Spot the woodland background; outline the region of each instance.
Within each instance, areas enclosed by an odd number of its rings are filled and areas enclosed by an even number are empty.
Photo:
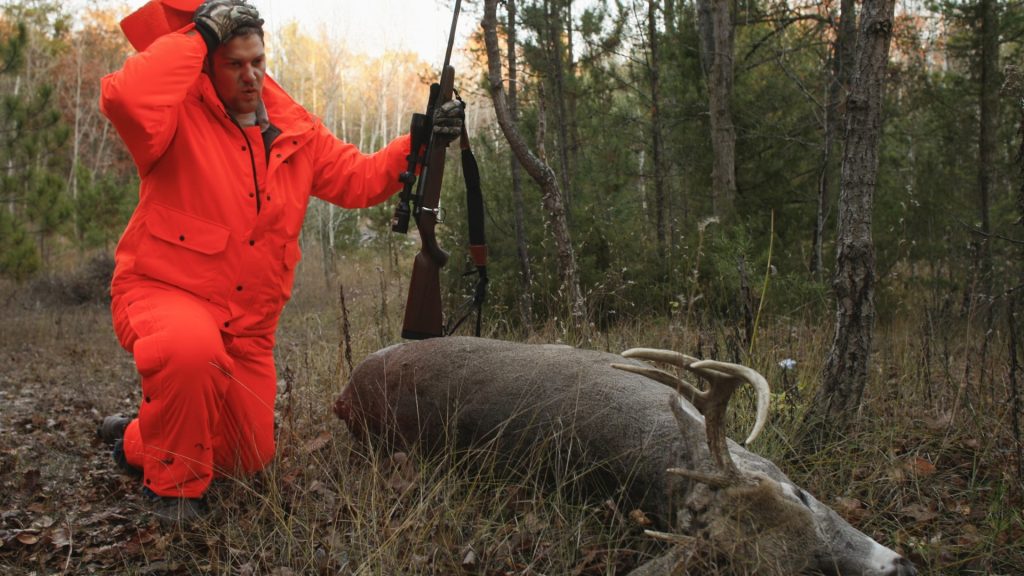
[[[505,103],[526,145],[554,178],[542,186],[517,162],[495,113],[482,31],[460,48],[457,88],[468,104],[468,122],[483,177],[491,262],[484,335],[616,350],[638,345],[659,346],[751,364],[777,386],[775,422],[765,453],[858,526],[935,573],[1019,573],[1023,570],[1019,310],[1024,278],[1024,163],[1022,159],[1024,4],[1005,0],[900,3],[895,6],[882,92],[877,175],[866,210],[873,310],[867,321],[871,354],[853,401],[842,406],[839,436],[807,435],[808,414],[829,412],[811,400],[828,387],[828,360],[843,303],[839,260],[844,197],[843,158],[858,39],[855,2],[781,2],[505,0],[497,12]],[[0,291],[8,321],[3,347],[14,369],[4,378],[5,394],[42,395],[66,379],[109,380],[108,367],[87,376],[40,372],[33,361],[71,345],[73,358],[115,355],[103,308],[114,246],[137,200],[138,174],[116,134],[97,109],[99,80],[132,53],[116,25],[126,10],[96,4],[74,14],[54,0],[7,0],[0,14]],[[304,263],[281,331],[283,383],[306,383],[323,406],[360,355],[396,341],[415,240],[389,232],[392,204],[350,212],[314,200],[302,236]],[[0,558],[10,566],[118,562],[137,568],[140,549],[186,571],[213,563],[214,569],[365,566],[385,558],[422,564],[424,553],[392,551],[380,542],[300,540],[304,552],[234,555],[241,543],[171,541],[133,525],[132,538],[81,549],[69,548],[39,488],[39,476],[66,480],[74,474],[31,463],[25,454],[42,449],[7,437],[0,457],[0,478],[11,490],[4,505]],[[407,129],[410,112],[421,110],[435,70],[411,53],[356,54],[340,39],[292,24],[267,37],[270,74],[340,137],[371,151]],[[529,548],[477,545],[473,566],[465,566],[465,542],[439,544],[423,573],[446,568],[505,573],[520,565],[557,572],[602,573],[633,565],[649,550],[635,544],[635,525],[600,532],[592,546],[536,555],[540,541],[558,541],[559,507],[529,511]],[[447,305],[457,306],[471,293],[461,178],[455,161],[448,166],[441,243],[455,254],[444,277]],[[294,433],[295,453],[283,451],[276,491],[247,510],[278,507],[293,491],[318,498],[348,480],[310,480],[297,473],[327,446],[321,423]],[[40,403],[6,403],[0,429],[34,434],[47,425]],[[118,405],[89,391],[88,408],[97,414]],[[351,457],[349,444],[330,445],[328,462]],[[481,20],[485,2],[467,2],[463,18]],[[126,493],[105,487],[95,501],[108,503]],[[386,465],[381,482],[404,498]],[[436,532],[419,524],[412,536],[428,542]],[[430,509],[404,509],[429,525]],[[363,501],[366,527],[377,510]],[[581,523],[601,521],[584,507]],[[344,566],[335,559],[336,546],[346,548]]]

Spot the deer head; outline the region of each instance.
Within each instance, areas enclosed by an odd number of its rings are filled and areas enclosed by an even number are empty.
[[[713,470],[669,468],[667,472],[695,484],[678,515],[680,535],[649,531],[647,535],[679,544],[688,551],[677,556],[690,567],[702,563],[719,566],[726,564],[730,573],[747,574],[794,574],[812,572],[837,575],[888,576],[909,576],[917,574],[910,562],[854,529],[833,511],[793,484],[780,473],[746,470],[737,465],[730,452],[725,431],[726,409],[734,391],[744,383],[752,384],[757,394],[757,417],[753,428],[744,444],[750,444],[766,425],[770,399],[769,384],[759,373],[745,366],[708,360],[700,360],[672,351],[638,348],[621,353],[625,357],[667,363],[686,370],[706,380],[710,386],[704,391],[675,375],[653,367],[613,363],[615,368],[640,374],[672,387],[703,415]],[[670,407],[682,433],[693,424],[678,396],[671,400]]]

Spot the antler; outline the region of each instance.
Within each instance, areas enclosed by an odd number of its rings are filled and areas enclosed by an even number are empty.
[[[728,451],[725,432],[725,413],[733,392],[745,382],[755,387],[758,399],[756,423],[744,444],[750,444],[760,433],[766,424],[770,400],[770,391],[767,381],[756,371],[741,365],[709,360],[701,360],[672,351],[641,348],[634,348],[621,353],[624,357],[663,362],[687,369],[709,381],[709,390],[702,391],[673,374],[652,367],[621,364],[612,364],[615,368],[643,375],[674,388],[697,408],[704,416],[709,449],[722,476],[710,475],[688,470],[670,469],[669,472],[709,484],[718,486],[732,484],[740,474]],[[670,406],[681,428],[684,416],[678,402],[674,398]]]

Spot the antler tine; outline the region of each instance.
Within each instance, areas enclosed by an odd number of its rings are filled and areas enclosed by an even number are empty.
[[[660,349],[642,348],[632,348],[620,353],[623,357],[662,362],[685,368],[688,365],[698,361],[696,358],[673,351]]]
[[[610,367],[642,375],[673,388],[700,409],[700,407],[703,403],[703,397],[705,393],[699,390],[689,383],[674,375],[653,367],[628,364],[613,363]]]
[[[705,418],[705,430],[709,450],[722,476],[720,481],[713,483],[695,476],[689,477],[707,484],[716,485],[731,484],[739,475],[739,471],[729,453],[725,431],[725,413],[729,398],[738,384],[733,381],[709,378],[711,385],[708,390],[701,394],[703,402],[699,405],[695,404]],[[685,435],[686,422],[685,413],[678,400],[674,398],[670,403],[670,407],[676,419],[681,432]]]
[[[688,369],[705,377],[713,383],[717,380],[728,379],[733,382],[733,386],[727,390],[724,401],[726,405],[732,393],[741,382],[735,381],[738,379],[753,386],[757,394],[757,404],[755,425],[744,442],[744,446],[756,439],[763,430],[767,422],[770,403],[770,388],[765,378],[755,370],[742,365],[709,360],[703,360],[689,365]]]
[[[672,468],[671,473],[711,485],[723,486],[733,484],[740,474],[729,452],[725,428],[725,417],[728,404],[735,390],[744,382],[751,384],[755,389],[758,397],[757,414],[755,424],[744,444],[748,444],[758,437],[766,424],[770,401],[770,391],[767,381],[756,371],[741,365],[710,360],[701,360],[673,351],[644,348],[635,348],[622,352],[624,357],[668,363],[688,370],[708,380],[710,386],[704,392],[676,376],[652,367],[621,364],[612,364],[615,368],[643,375],[661,383],[674,387],[701,412],[705,419],[705,428],[709,450],[721,474],[709,474]],[[673,399],[670,405],[681,431],[684,427],[685,416],[678,400]]]

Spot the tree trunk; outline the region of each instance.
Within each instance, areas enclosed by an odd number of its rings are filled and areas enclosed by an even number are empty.
[[[990,199],[997,179],[996,171],[997,161],[997,135],[999,116],[999,100],[1001,87],[999,49],[999,21],[997,0],[980,0],[981,33],[981,74],[979,108],[978,201],[980,232],[978,239],[977,261],[978,279],[976,297],[980,297],[980,304],[984,307],[986,336],[981,341],[978,383],[984,383],[987,377],[988,347],[994,323],[993,296],[993,267],[991,249]]]
[[[524,329],[529,331],[533,320],[533,305],[532,292],[533,286],[531,266],[525,228],[524,203],[522,187],[521,165],[513,152],[510,157],[514,221],[517,252],[520,268],[522,289],[520,300],[520,310]],[[518,83],[517,34],[516,21],[517,13],[516,0],[505,0],[508,15],[507,28],[508,78],[508,101],[509,115],[513,123],[518,123]]]
[[[839,134],[843,125],[842,102],[849,90],[856,54],[856,6],[854,0],[842,0],[840,17],[836,40],[832,46],[832,55],[827,74],[829,78],[828,91],[828,100],[825,109],[823,150],[819,174],[816,218],[813,233],[810,270],[820,280],[824,270],[823,255],[823,247],[831,201],[833,153],[836,145],[836,135]]]
[[[648,66],[651,102],[651,139],[655,196],[657,257],[660,263],[667,263],[666,236],[666,202],[663,142],[661,128],[659,58],[659,51],[657,21],[657,0],[648,0]]]
[[[730,0],[699,0],[699,28],[702,49],[712,53],[702,55],[702,61],[708,73],[710,125],[713,156],[712,183],[712,201],[714,214],[724,221],[730,219],[735,210],[736,183],[735,178],[735,128],[732,120],[730,107],[733,85],[734,63],[734,31]]]
[[[998,4],[996,0],[980,0],[981,20],[981,74],[979,106],[980,111],[978,170],[978,215],[982,234],[979,240],[979,269],[981,276],[980,286],[984,296],[991,296],[991,280],[992,265],[989,242],[991,232],[990,213],[990,202],[993,186],[996,181],[997,127],[999,116],[1000,77]]]
[[[579,335],[584,335],[587,329],[584,299],[579,285],[578,270],[557,176],[551,168],[530,151],[509,111],[507,96],[503,86],[501,58],[496,27],[496,10],[497,0],[485,0],[482,23],[486,47],[488,70],[488,81],[498,123],[516,156],[527,172],[541,188],[543,202],[556,245],[561,284],[561,292],[567,304],[573,326]]]
[[[569,123],[567,105],[568,96],[565,87],[565,78],[563,62],[563,22],[561,16],[561,8],[559,0],[545,0],[545,12],[549,26],[548,31],[549,38],[547,47],[549,72],[552,83],[556,126],[558,131],[558,154],[561,173],[562,194],[567,213],[571,210],[572,198],[572,170],[570,160]]]
[[[848,99],[845,129],[845,146],[840,185],[837,266],[833,284],[837,302],[836,328],[832,345],[824,370],[822,387],[816,398],[815,415],[820,421],[842,425],[855,417],[868,379],[875,313],[874,301],[875,261],[871,226],[878,165],[878,153],[882,119],[881,115],[890,41],[893,27],[894,0],[864,0],[859,31],[856,72]]]

